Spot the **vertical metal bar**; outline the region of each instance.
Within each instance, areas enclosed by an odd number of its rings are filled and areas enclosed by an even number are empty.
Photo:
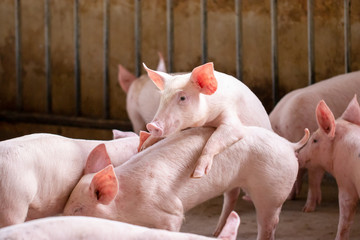
[[[314,46],[314,26],[313,7],[313,0],[309,0],[307,1],[308,11],[307,15],[308,25],[308,84],[310,85],[314,83],[315,83],[315,65]]]
[[[76,112],[76,116],[80,116],[81,114],[81,78],[80,73],[81,75],[80,56],[80,33],[79,28],[80,30],[79,11],[79,0],[74,0],[74,34],[75,52],[74,56],[75,74],[75,90]]]
[[[272,84],[273,102],[273,106],[275,106],[278,100],[278,52],[277,31],[277,0],[271,0],[271,48],[272,68]]]
[[[23,88],[21,71],[22,67],[22,63],[21,44],[21,0],[15,0],[15,45],[16,65],[16,95],[17,107],[18,111],[22,111],[23,109],[23,103],[22,90]]]
[[[103,85],[103,101],[104,107],[103,105],[104,115],[104,119],[108,119],[110,115],[109,98],[109,61],[108,63],[109,53],[109,0],[104,0],[104,54]]]
[[[351,0],[344,0],[344,38],[345,64],[345,73],[351,72],[351,55],[350,57],[351,51],[351,31],[350,24],[351,4]]]
[[[174,29],[173,10],[173,0],[167,0],[167,48],[168,66],[168,70],[170,73],[173,72],[173,63],[174,43]]]
[[[141,75],[141,0],[135,0],[135,74],[137,77]]]
[[[44,14],[45,20],[44,18],[45,32],[45,59],[46,89],[47,100],[46,104],[47,104],[46,108],[48,113],[52,113],[52,93],[51,72],[51,63],[50,42],[50,33],[51,29],[50,24],[50,15],[51,15],[50,11],[49,0],[45,0],[44,5]]]
[[[235,0],[236,23],[235,25],[236,27],[236,73],[236,77],[240,80],[242,81],[243,74],[242,71],[242,0]]]
[[[208,60],[207,41],[207,0],[201,0],[201,40],[202,58],[202,63],[206,63]]]

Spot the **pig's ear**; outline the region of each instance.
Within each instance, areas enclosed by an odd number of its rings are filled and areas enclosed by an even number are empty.
[[[122,131],[115,129],[112,130],[113,135],[113,139],[118,139],[123,138],[139,136],[135,133],[130,131]]]
[[[128,91],[132,83],[136,78],[136,76],[130,72],[124,67],[120,64],[118,66],[118,81],[121,87],[125,93],[128,93]]]
[[[165,61],[163,56],[161,52],[158,52],[159,60],[157,68],[157,72],[158,71],[166,73],[167,71]]]
[[[139,153],[143,144],[148,138],[148,136],[149,138],[151,134],[148,132],[144,131],[140,131],[139,137],[140,135],[140,140],[138,148],[138,151]]]
[[[335,119],[333,114],[327,105],[326,105],[325,101],[321,100],[318,105],[316,109],[316,116],[319,127],[321,129],[330,137],[333,138],[335,135]]]
[[[85,167],[84,174],[94,173],[99,171],[109,165],[111,165],[111,161],[106,149],[105,144],[102,143],[95,147],[90,153],[87,160]]]
[[[90,186],[90,190],[93,195],[99,202],[100,203],[106,205],[110,203],[116,196],[118,192],[118,180],[115,174],[114,169],[112,165],[107,166],[107,167],[95,174],[91,182]]]
[[[347,121],[360,126],[360,108],[359,104],[357,100],[357,95],[355,94],[354,98],[353,98],[344,112],[341,117],[343,119]]]
[[[169,75],[163,72],[156,71],[149,69],[143,62],[143,65],[148,74],[149,77],[161,91],[162,90],[164,89],[165,82],[168,77],[169,79]]]
[[[237,238],[238,228],[240,224],[240,218],[236,212],[234,211],[232,211],[229,215],[223,228],[221,232],[218,237],[218,239],[221,239],[234,240]]]
[[[211,62],[197,67],[193,69],[190,79],[200,90],[200,94],[201,93],[208,95],[212,95],[217,89],[217,81],[214,75],[214,70],[213,63]]]

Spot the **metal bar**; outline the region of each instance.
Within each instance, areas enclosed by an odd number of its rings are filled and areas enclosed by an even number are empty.
[[[141,0],[134,0],[135,2],[135,74],[138,78],[141,74]]]
[[[271,0],[271,49],[272,69],[272,86],[273,102],[273,106],[275,106],[278,101],[279,96],[278,91],[278,62],[278,52],[277,31],[277,0]]]
[[[110,115],[109,98],[109,60],[108,62],[109,54],[109,0],[104,0],[104,54],[103,85],[103,101],[104,107],[103,105],[104,117],[106,119],[108,119]]]
[[[80,32],[79,7],[79,0],[74,0],[74,36],[75,52],[74,56],[75,74],[75,96],[76,112],[76,116],[80,116],[81,114],[81,78],[80,51]]]
[[[46,84],[46,90],[47,100],[46,105],[47,111],[48,113],[52,113],[52,92],[51,71],[51,62],[50,41],[50,33],[51,29],[50,24],[50,15],[51,15],[50,11],[49,0],[45,0],[44,5],[44,12],[45,20],[44,18],[45,32],[45,64]]]
[[[236,23],[235,25],[236,27],[236,32],[235,30],[236,36],[236,77],[240,80],[242,81],[243,76],[242,61],[242,0],[235,0]]]
[[[168,72],[173,72],[173,63],[174,45],[174,29],[173,10],[173,0],[167,0],[167,48],[168,68]]]
[[[131,123],[127,121],[123,121],[106,119],[93,119],[82,117],[73,117],[50,114],[26,113],[21,112],[1,111],[0,114],[0,122],[4,121],[5,122],[10,122],[12,123],[16,122],[20,122],[40,124],[46,124],[66,126],[71,126],[83,128],[111,129],[120,129],[126,131],[132,130]]]
[[[201,0],[201,40],[202,58],[202,63],[206,63],[208,60],[207,41],[207,0]]]
[[[351,0],[344,0],[344,47],[345,55],[345,73],[351,72],[351,31],[350,24],[351,4]]]
[[[16,94],[17,110],[22,112],[23,108],[23,98],[22,94],[23,90],[22,77],[22,63],[21,42],[21,0],[15,0],[15,45],[16,65]]]
[[[314,26],[313,7],[313,0],[309,0],[307,1],[308,11],[307,15],[308,25],[308,84],[310,85],[314,83],[315,83],[315,65],[314,46]]]

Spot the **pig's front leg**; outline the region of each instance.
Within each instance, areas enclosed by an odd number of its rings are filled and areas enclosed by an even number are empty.
[[[224,201],[222,210],[221,215],[218,222],[216,229],[214,233],[214,236],[218,237],[220,233],[225,225],[227,219],[230,214],[234,209],[238,199],[241,189],[239,188],[236,188],[224,193]]]
[[[311,212],[315,211],[316,205],[321,203],[321,185],[322,179],[325,173],[323,169],[319,168],[309,168],[308,171],[308,177],[309,187],[306,204],[305,205],[303,209],[304,212]]]
[[[339,218],[338,229],[337,231],[336,240],[344,240],[349,239],[349,231],[353,222],[354,217],[356,212],[357,204],[357,203],[359,199],[355,188],[351,187],[351,190],[345,190],[341,188],[343,187],[339,185],[339,211],[340,209]],[[351,186],[346,186],[349,187]]]
[[[219,125],[212,135],[210,137],[205,145],[201,155],[197,162],[195,170],[192,177],[195,178],[201,178],[204,174],[208,174],[211,168],[213,159],[215,155],[221,152],[226,148],[230,146],[237,141],[243,137],[243,134],[239,126],[241,123],[239,119],[238,124],[234,123],[230,124],[223,124]]]

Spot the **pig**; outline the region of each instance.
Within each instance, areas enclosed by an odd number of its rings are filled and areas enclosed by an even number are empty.
[[[118,67],[118,81],[123,91],[127,94],[126,99],[126,108],[128,116],[132,124],[133,130],[135,133],[139,133],[141,129],[142,130],[146,130],[146,124],[150,122],[153,118],[158,108],[160,100],[160,93],[155,85],[149,78],[147,75],[143,75],[138,78],[124,67],[120,64]],[[166,67],[164,59],[161,53],[159,53],[159,62],[157,67],[157,71],[166,72]]]
[[[167,239],[176,240],[209,240],[214,238],[207,237],[194,234],[173,232],[157,229],[153,229],[105,219],[90,217],[72,216],[51,217],[35,220],[1,229],[0,230],[0,239],[10,239],[14,240],[19,239],[49,239],[53,240],[84,239],[107,239],[111,240],[115,239],[138,240],[138,239],[159,240]],[[229,216],[226,222],[226,224],[218,239],[229,240],[235,240],[237,235],[240,219],[236,212],[233,211]]]
[[[281,136],[292,142],[301,137],[303,129],[307,128],[313,133],[317,128],[316,119],[314,115],[317,103],[322,99],[326,102],[333,111],[335,118],[339,117],[345,109],[347,105],[354,95],[360,96],[360,71],[340,75],[334,77],[297,90],[292,91],[284,96],[276,105],[269,115],[273,130]],[[320,187],[324,172],[322,169],[308,166],[308,177],[309,187],[307,201],[302,211],[311,212],[315,210],[317,204],[321,203],[321,191]],[[301,168],[299,171],[299,176],[292,194],[290,198],[295,198],[301,189],[301,184],[305,169]]]
[[[53,134],[32,134],[0,142],[0,227],[24,222],[24,221],[58,214],[62,212],[66,202],[71,192],[83,174],[85,165],[88,160],[88,156],[91,152],[97,158],[97,153],[100,149],[93,149],[100,144],[105,144],[109,152],[108,165],[110,157],[115,166],[120,165],[136,153],[139,142],[139,137],[130,137],[107,141],[85,140],[68,138]]]
[[[270,121],[266,111],[260,101],[252,91],[242,82],[231,76],[214,70],[213,62],[210,62],[192,69],[192,73],[172,75],[149,69],[144,63],[144,66],[149,76],[161,91],[161,95],[159,107],[151,123],[146,125],[149,132],[155,137],[166,137],[179,131],[191,127],[196,127],[205,126],[216,127],[216,130],[210,138],[204,148],[193,173],[192,177],[199,178],[210,171],[212,164],[213,157],[240,139],[243,135],[238,126],[242,124],[246,125],[264,127],[262,128],[271,129]]]
[[[78,215],[99,217],[126,222],[132,224],[175,231],[179,231],[184,217],[184,213],[199,204],[224,193],[224,206],[214,235],[219,234],[223,228],[226,219],[235,206],[241,188],[245,190],[250,196],[256,209],[258,228],[258,239],[274,239],[275,231],[282,205],[286,199],[295,181],[298,169],[298,161],[295,155],[295,150],[299,148],[306,142],[309,135],[308,130],[302,140],[296,144],[290,142],[271,131],[264,128],[244,126],[240,125],[243,138],[215,156],[214,167],[207,177],[198,179],[190,178],[197,160],[204,146],[216,129],[209,127],[190,128],[172,135],[147,148],[135,155],[121,166],[114,168],[110,165],[102,170],[83,176],[73,191],[64,209],[64,215]]]
[[[330,173],[335,177],[338,187],[339,208],[340,210],[338,228],[336,238],[337,240],[344,239],[349,239],[349,233],[354,217],[360,194],[360,107],[355,94],[355,96],[341,116],[341,117],[335,120],[333,113],[322,99],[316,107],[316,116],[318,128],[311,136],[308,143],[299,151],[298,156],[300,165],[305,167],[310,164],[314,167],[320,168]]]

